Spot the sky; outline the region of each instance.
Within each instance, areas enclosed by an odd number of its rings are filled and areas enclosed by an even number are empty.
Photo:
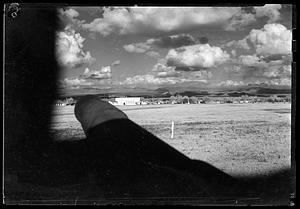
[[[292,9],[291,5],[270,4],[257,7],[72,7],[60,8],[58,11],[62,28],[57,32],[56,53],[60,67],[60,73],[59,84],[62,89],[79,89],[95,88],[99,89],[124,88],[146,88],[153,89],[164,86],[177,86],[192,85],[196,87],[214,87],[243,86],[251,84],[263,85],[291,86],[292,36]]]

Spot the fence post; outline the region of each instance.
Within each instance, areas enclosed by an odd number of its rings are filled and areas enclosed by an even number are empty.
[[[171,132],[171,139],[173,139],[174,135],[174,121],[172,121]]]

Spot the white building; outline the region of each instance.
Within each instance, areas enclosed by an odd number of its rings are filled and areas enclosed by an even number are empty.
[[[143,104],[141,102],[141,98],[139,97],[126,97],[122,98],[115,98],[116,103],[114,104],[119,105],[139,105]]]

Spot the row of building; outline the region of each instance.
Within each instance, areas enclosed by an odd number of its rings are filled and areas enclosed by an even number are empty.
[[[208,97],[204,98],[190,97],[179,99],[175,97],[173,98],[148,98],[148,99],[140,97],[116,97],[118,98],[102,99],[108,102],[113,105],[119,106],[120,105],[144,105],[167,104],[194,104],[217,103],[233,103],[237,104],[246,103],[256,103],[273,102],[271,103],[278,102],[291,102],[291,97],[267,97],[265,98],[251,97],[244,98],[240,97],[214,97],[210,98]],[[64,100],[57,100],[55,104],[57,106],[62,106],[75,105],[76,101],[72,98],[67,98]]]

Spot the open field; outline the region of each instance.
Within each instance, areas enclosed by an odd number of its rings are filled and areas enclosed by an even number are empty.
[[[262,175],[271,173],[281,169],[289,168],[291,165],[291,103],[261,103],[259,104],[199,104],[167,105],[123,106],[116,106],[127,114],[130,119],[148,130],[175,148],[191,158],[205,161],[234,176],[255,175]],[[52,126],[52,133],[57,140],[75,140],[84,139],[85,136],[79,123],[74,116],[74,106],[69,106],[63,107],[59,106],[54,108]],[[171,139],[171,121],[175,122],[174,137],[175,138]]]

